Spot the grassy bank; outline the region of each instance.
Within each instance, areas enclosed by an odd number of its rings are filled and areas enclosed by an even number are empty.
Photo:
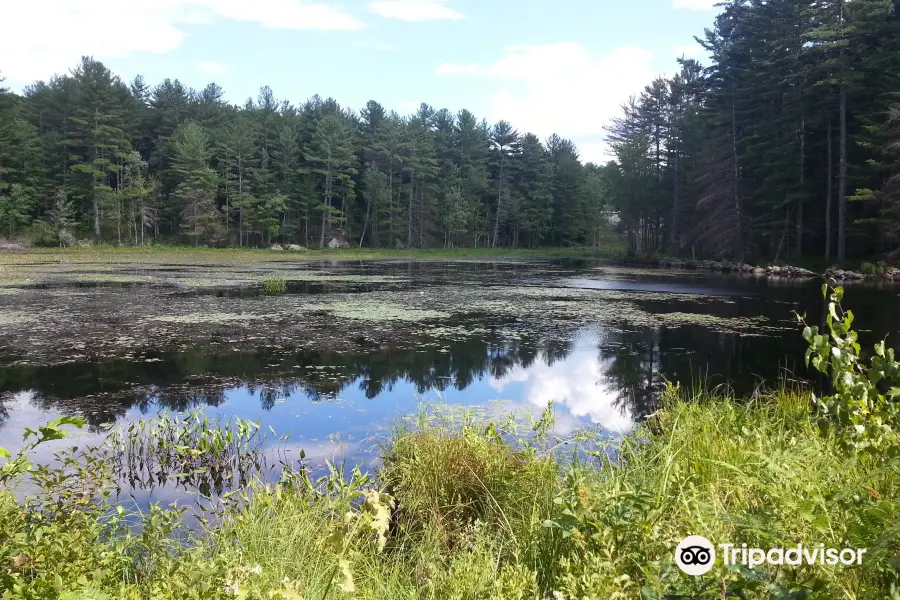
[[[896,598],[900,581],[900,458],[848,454],[834,433],[823,433],[809,412],[809,395],[785,390],[745,405],[707,395],[685,398],[671,388],[663,411],[622,442],[615,460],[600,454],[575,462],[551,450],[559,441],[538,436],[532,442],[513,444],[498,439],[496,430],[480,423],[405,431],[392,441],[377,479],[337,471],[317,483],[294,473],[277,485],[255,486],[245,502],[232,503],[199,534],[183,537],[179,512],[155,509],[146,515],[142,534],[128,533],[125,516],[102,504],[85,500],[85,490],[96,490],[102,469],[67,466],[69,478],[41,480],[47,495],[23,505],[0,495],[0,528],[3,550],[0,583],[4,598],[450,598],[722,598],[725,593],[751,598]],[[673,566],[673,549],[688,534],[701,534],[716,543],[729,542],[763,548],[819,545],[869,549],[861,566],[758,567],[753,571],[718,566],[702,577],[689,577]]]
[[[51,262],[63,262],[82,263],[90,262],[113,263],[182,264],[202,264],[208,262],[240,263],[290,259],[299,260],[446,260],[512,258],[618,258],[625,256],[620,243],[613,242],[601,248],[579,248],[575,247],[527,249],[523,248],[378,249],[360,248],[289,251],[275,251],[270,249],[228,248],[199,248],[175,246],[133,247],[98,246],[83,248],[36,248],[20,251],[0,253],[0,265],[12,265]]]

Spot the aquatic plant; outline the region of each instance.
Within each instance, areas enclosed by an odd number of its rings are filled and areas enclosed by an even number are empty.
[[[264,280],[264,292],[268,295],[272,295],[285,294],[287,287],[285,277],[275,276],[267,276]]]
[[[245,485],[266,466],[262,450],[267,434],[260,430],[259,422],[233,417],[224,422],[220,419],[212,420],[199,409],[183,415],[163,411],[150,420],[137,421],[125,426],[112,428],[106,442],[113,451],[115,472],[133,487],[146,489],[172,481],[181,486],[191,486],[208,496]]]

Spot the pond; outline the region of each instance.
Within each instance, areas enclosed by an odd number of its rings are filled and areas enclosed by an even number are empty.
[[[821,281],[791,281],[689,271],[629,268],[592,260],[416,261],[306,262],[280,258],[236,264],[192,262],[24,262],[5,270],[0,295],[0,445],[17,449],[23,429],[59,415],[84,416],[89,426],[75,436],[81,444],[99,441],[110,424],[125,424],[160,412],[200,409],[212,417],[253,419],[273,434],[265,444],[283,460],[296,461],[302,448],[307,463],[320,466],[326,460],[371,464],[388,432],[402,419],[418,413],[428,404],[492,415],[537,415],[553,400],[558,434],[589,428],[611,438],[629,432],[639,420],[654,411],[666,381],[727,386],[738,397],[750,397],[761,384],[810,376],[803,365],[804,346],[792,311],[821,315]],[[848,288],[846,299],[868,344],[884,334],[897,341],[900,322],[896,287],[858,284]],[[261,281],[270,276],[286,279],[284,295],[264,295]],[[165,486],[142,497],[169,500],[186,491]]]

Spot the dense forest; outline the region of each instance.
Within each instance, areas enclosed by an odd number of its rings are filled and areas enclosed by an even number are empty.
[[[778,260],[812,257],[836,260],[897,253],[900,246],[900,0],[734,0],[723,3],[713,27],[696,39],[711,56],[708,67],[689,59],[679,59],[680,71],[670,79],[659,78],[628,103],[610,128],[610,142],[617,158],[607,178],[609,198],[620,213],[631,249],[667,250],[673,254]]]
[[[198,92],[170,79],[151,87],[138,77],[128,86],[94,58],[85,57],[71,73],[29,86],[21,98],[5,90],[0,100],[0,232],[11,237],[24,230],[39,243],[74,243],[76,233],[115,243],[140,245],[162,240],[214,246],[259,246],[278,242],[320,247],[334,240],[359,246],[398,247],[596,244],[604,220],[599,168],[581,164],[574,144],[555,135],[543,142],[533,135],[522,135],[504,121],[491,125],[465,110],[455,114],[423,104],[415,114],[404,118],[371,100],[359,113],[316,95],[299,107],[278,99],[267,86],[241,107],[225,103],[222,89],[213,83]]]
[[[677,75],[657,79],[628,102],[609,128],[609,142],[616,159],[605,165],[582,164],[574,143],[555,135],[544,141],[503,121],[491,125],[465,109],[457,113],[423,104],[415,114],[403,117],[372,100],[358,112],[317,95],[297,107],[265,87],[240,107],[224,102],[222,89],[212,82],[200,92],[168,79],[153,87],[139,76],[127,84],[98,61],[86,56],[70,73],[28,86],[22,95],[0,89],[0,232],[7,237],[24,236],[39,244],[74,244],[79,237],[137,246],[162,241],[211,246],[260,246],[278,242],[317,247],[336,239],[345,244],[378,247],[597,245],[611,224],[620,229],[630,250],[737,259],[819,257],[831,260],[897,254],[900,237],[900,0],[730,0],[699,41],[711,56],[709,66],[682,57]]]

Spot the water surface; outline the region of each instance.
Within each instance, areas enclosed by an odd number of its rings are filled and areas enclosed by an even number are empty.
[[[801,363],[804,347],[792,311],[807,312],[817,321],[823,307],[819,282],[757,279],[749,276],[624,268],[586,261],[423,262],[381,261],[314,263],[283,261],[230,268],[226,265],[133,268],[125,266],[83,288],[83,276],[93,273],[91,264],[24,285],[0,297],[5,315],[0,332],[0,441],[15,450],[22,430],[60,414],[84,416],[89,425],[82,442],[100,440],[105,426],[146,418],[161,410],[182,411],[198,408],[213,416],[250,418],[290,439],[273,443],[283,455],[294,456],[303,448],[308,461],[341,460],[370,464],[386,434],[399,419],[416,413],[424,403],[463,407],[488,415],[537,414],[554,400],[557,434],[588,427],[613,437],[630,431],[638,420],[655,410],[666,380],[689,384],[698,378],[727,386],[739,396],[751,395],[761,383],[810,376]],[[897,287],[854,285],[846,295],[867,344],[886,334],[898,340]],[[253,278],[280,272],[288,279],[288,294],[280,297],[261,296]]]

